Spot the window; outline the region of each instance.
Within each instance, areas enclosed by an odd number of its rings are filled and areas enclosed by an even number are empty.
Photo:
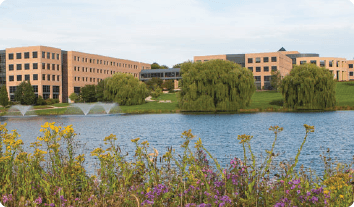
[[[80,57],[79,56],[77,60],[80,61]]]
[[[15,65],[11,64],[9,66],[9,71],[13,71],[14,70],[14,66]]]
[[[36,51],[32,52],[32,58],[38,58],[38,53],[39,52]]]
[[[253,63],[253,58],[248,58],[248,63]]]
[[[17,75],[17,81],[22,81],[22,75]]]
[[[34,93],[38,93],[38,85],[32,85],[32,86]]]
[[[74,71],[76,71],[76,66],[74,66]]]
[[[74,56],[74,60],[75,62],[77,58],[75,57],[77,56]]]
[[[42,58],[45,58],[45,54],[47,53],[43,52],[42,53]]]
[[[74,80],[75,81],[77,81],[77,77],[75,75]]]
[[[61,76],[57,75],[57,81],[60,81],[60,77]]]
[[[333,67],[333,61],[329,61],[329,67]]]
[[[16,59],[22,59],[22,53],[16,53]]]
[[[88,60],[89,59],[85,58],[85,62],[88,62]]]
[[[261,62],[261,58],[259,57],[257,57],[255,61],[256,63],[260,63]]]
[[[30,69],[30,65],[31,64],[27,63],[25,65],[24,63],[25,70],[29,70]]]
[[[256,67],[256,72],[261,72],[261,67]]]
[[[52,81],[55,81],[55,75],[52,75]]]
[[[264,72],[269,72],[269,67],[268,66],[264,66]]]
[[[53,86],[53,93],[59,93],[59,88],[60,90],[59,86]]]
[[[300,61],[300,65],[306,64],[308,62],[306,61]]]
[[[80,77],[78,77],[78,81],[80,81]]]
[[[55,64],[52,64],[52,70],[55,70]]]
[[[79,68],[78,66],[77,71],[80,71],[80,67]]]
[[[45,63],[42,63],[42,69],[45,69]]]
[[[50,75],[48,73],[47,77],[47,81],[50,81]]]
[[[25,80],[27,81],[28,80],[29,82],[30,78],[30,75],[28,74],[25,75]]]
[[[10,93],[15,93],[17,88],[17,86],[10,86],[9,89]]]
[[[33,80],[38,80],[38,74],[33,74]]]
[[[11,81],[9,82],[14,81],[14,76],[9,76],[9,81]]]
[[[47,70],[50,70],[50,64],[48,62],[47,66]]]
[[[80,93],[80,87],[74,87],[74,93],[78,93],[76,94]]]
[[[256,82],[257,81],[261,81],[261,76],[254,76]]]
[[[349,76],[353,76],[353,72],[349,72]]]
[[[92,78],[90,78],[90,82],[92,82]]]
[[[263,62],[266,62],[264,63],[269,62],[269,57],[263,57]]]
[[[58,53],[57,55],[57,60],[61,59],[60,58],[60,55]]]
[[[45,100],[50,98],[50,94],[43,94],[43,99]]]
[[[92,63],[92,59],[90,59],[89,62]]]
[[[43,92],[46,93],[50,93],[50,86],[48,85],[43,85]]]
[[[55,53],[52,53],[52,59],[55,59]]]
[[[42,74],[42,80],[45,80],[45,74]]]
[[[277,62],[277,57],[271,57],[271,62]]]
[[[29,59],[30,57],[29,52],[25,52],[24,55],[24,59]]]
[[[33,63],[33,69],[38,69],[38,63]]]
[[[325,60],[320,60],[320,67],[325,67]]]
[[[253,67],[248,67],[249,70],[253,72]]]
[[[336,61],[336,67],[339,67],[339,61]]]
[[[272,66],[272,71],[277,71],[277,66]]]
[[[271,77],[272,76],[264,76],[264,81],[270,81]]]
[[[16,66],[17,70],[22,70],[22,64],[17,64]]]
[[[92,68],[90,68],[90,72],[92,72]]]
[[[47,52],[47,59],[50,59],[50,52]]]
[[[10,53],[8,57],[9,57],[9,60],[13,60],[14,58],[14,54],[12,53]]]
[[[310,63],[313,64],[317,64],[317,61],[315,60],[311,60]]]
[[[349,64],[349,68],[353,68],[353,64]]]

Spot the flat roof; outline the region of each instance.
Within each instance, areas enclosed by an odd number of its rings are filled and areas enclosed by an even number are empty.
[[[140,74],[141,73],[156,73],[171,72],[180,72],[180,68],[170,68],[168,69],[153,69],[141,70]]]

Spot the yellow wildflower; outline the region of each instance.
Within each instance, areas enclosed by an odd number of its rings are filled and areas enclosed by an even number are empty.
[[[97,148],[91,152],[91,156],[98,156],[106,151],[104,151],[104,150],[100,148]]]
[[[136,139],[132,139],[131,142],[135,143],[139,141],[141,139],[139,138],[134,138]]]

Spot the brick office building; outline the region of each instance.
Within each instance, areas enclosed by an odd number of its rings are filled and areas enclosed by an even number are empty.
[[[37,96],[41,96],[45,99],[51,98],[60,100],[60,102],[67,102],[68,96],[72,93],[79,93],[81,87],[90,84],[96,84],[100,81],[118,72],[131,74],[138,78],[141,70],[146,69],[150,69],[151,65],[149,64],[133,61],[72,51],[66,51],[56,48],[41,46],[9,48],[5,50],[0,50],[0,67],[1,71],[6,71],[6,75],[0,72],[0,84],[6,84],[10,99],[13,100],[16,88],[22,81],[29,80],[33,87],[34,91]]]
[[[311,63],[329,69],[334,74],[334,78],[340,81],[354,80],[354,69],[353,71],[354,60],[350,61],[344,58],[326,57],[319,57],[319,54],[311,53],[300,53],[296,51],[287,51],[283,48],[276,52],[262,53],[236,54],[220,55],[198,56],[193,57],[195,62],[205,62],[214,59],[228,60],[237,63],[246,68],[250,69],[253,73],[255,79],[255,83],[258,89],[263,88],[267,89],[270,88],[271,71],[279,71],[282,77],[289,74],[294,65],[299,65],[307,63]]]

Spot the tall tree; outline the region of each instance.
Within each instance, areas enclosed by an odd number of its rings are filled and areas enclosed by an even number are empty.
[[[151,64],[151,69],[168,69],[169,67],[165,65],[159,65],[158,63],[154,62],[155,63]]]
[[[152,78],[146,82],[145,83],[147,86],[149,90],[156,90],[157,87],[162,88],[163,80],[159,78],[155,77]]]
[[[271,86],[273,90],[277,90],[278,92],[279,87],[280,89],[281,83],[281,75],[279,71],[272,71],[271,76]]]
[[[8,106],[9,102],[8,94],[7,92],[6,85],[3,85],[0,90],[0,104],[4,107]]]
[[[108,100],[104,97],[105,84],[105,80],[103,80],[99,82],[96,86],[96,95],[97,101],[110,101]]]
[[[281,89],[284,99],[284,104],[286,107],[298,109],[322,109],[331,107],[335,106],[336,102],[335,93],[336,83],[333,74],[327,69],[318,67],[314,64],[304,64],[302,65],[296,65],[286,77],[282,80]]]
[[[181,70],[183,81],[179,100],[179,104],[182,110],[189,111],[236,111],[249,105],[251,101],[252,96],[255,91],[254,79],[251,71],[233,62],[221,60],[214,60],[203,63],[199,62],[194,63],[190,62],[182,63]]]
[[[24,81],[19,84],[15,92],[15,100],[19,102],[23,105],[30,105],[35,104],[36,100],[36,97],[32,86],[29,81]]]
[[[95,85],[87,85],[81,88],[81,94],[80,92],[81,97],[84,102],[95,102],[97,101],[96,94],[96,89]]]

